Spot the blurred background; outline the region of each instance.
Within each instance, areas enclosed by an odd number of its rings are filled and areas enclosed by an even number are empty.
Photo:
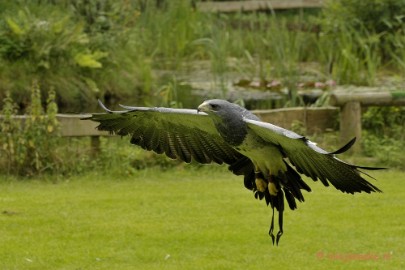
[[[82,171],[76,160],[84,160],[80,164],[96,163],[92,157],[102,158],[104,151],[118,153],[107,156],[108,161],[129,152],[126,147],[110,146],[102,137],[98,153],[92,156],[88,138],[60,138],[61,129],[56,118],[57,113],[87,113],[99,111],[97,99],[102,100],[108,107],[117,108],[118,103],[141,106],[161,106],[194,108],[205,99],[221,98],[236,102],[252,110],[294,107],[330,107],[329,97],[334,90],[391,92],[402,99],[405,95],[405,2],[397,0],[252,1],[130,0],[121,1],[105,0],[20,0],[0,2],[0,102],[2,126],[0,169],[9,173],[23,170],[22,175],[50,172],[67,173],[73,170]],[[405,168],[405,159],[401,151],[404,146],[405,110],[403,106],[362,106],[362,155],[366,163],[382,163],[388,166]],[[340,143],[338,136],[339,118],[335,117],[329,134],[315,134],[319,140],[332,145]],[[20,121],[6,120],[17,114],[38,115],[24,124]],[[305,133],[308,127],[298,121],[293,126],[297,132]],[[131,156],[131,167],[144,166]]]

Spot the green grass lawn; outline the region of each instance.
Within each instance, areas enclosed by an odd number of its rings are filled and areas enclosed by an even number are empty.
[[[165,172],[149,170],[139,171],[129,177],[118,177],[111,174],[94,174],[72,178],[55,183],[34,180],[26,181],[3,178],[0,184],[0,269],[405,269],[405,228],[404,224],[405,204],[405,173],[396,171],[373,172],[378,181],[371,180],[385,193],[348,195],[308,180],[314,192],[305,194],[306,202],[298,206],[298,210],[285,212],[284,234],[279,247],[273,246],[267,233],[271,215],[270,209],[262,202],[255,200],[252,193],[244,188],[242,177],[236,177],[221,169],[187,169],[177,168]]]

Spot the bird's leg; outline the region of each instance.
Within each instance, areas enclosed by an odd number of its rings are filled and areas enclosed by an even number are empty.
[[[281,210],[279,213],[279,232],[277,233],[276,240],[276,244],[278,245],[280,239],[283,234],[283,213]],[[274,244],[274,238],[273,240],[273,246]]]
[[[272,176],[271,175],[269,176],[268,189],[271,196],[277,196],[278,190],[275,182]]]
[[[274,246],[275,241],[275,237],[273,232],[274,228],[274,205],[275,204],[271,203],[272,209],[272,215],[271,224],[269,230],[269,234],[272,239],[272,242]],[[273,200],[273,197],[271,197],[271,200]]]
[[[279,231],[277,234],[276,241],[277,246],[278,244],[280,239],[283,234],[283,220],[284,202],[284,198],[282,190],[278,197],[279,213]],[[274,242],[273,243],[274,245]]]
[[[278,244],[280,239],[283,234],[283,222],[284,202],[284,194],[282,190],[277,190],[276,188],[276,194],[275,196],[271,195],[270,188],[270,184],[269,182],[270,205],[271,203],[272,211],[272,218],[270,227],[269,232],[269,234],[272,239],[273,244],[273,246],[275,242],[277,246]],[[276,208],[279,213],[278,222],[279,226],[279,230],[276,236],[275,236],[273,232],[274,230],[274,208]],[[273,184],[275,188],[275,183],[273,183]]]
[[[255,182],[257,190],[261,192],[265,192],[267,184],[265,180],[262,178],[262,174],[257,166],[255,166]]]

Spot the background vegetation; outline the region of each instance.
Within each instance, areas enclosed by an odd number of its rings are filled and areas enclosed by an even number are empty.
[[[267,13],[212,14],[198,12],[190,0],[158,1],[147,1],[133,0],[121,2],[109,0],[85,1],[81,0],[67,1],[32,1],[20,0],[1,2],[0,10],[0,99],[4,99],[4,92],[10,91],[19,108],[23,109],[29,105],[27,99],[32,80],[37,80],[45,92],[52,88],[56,91],[57,102],[61,111],[80,111],[94,108],[94,98],[102,98],[109,104],[123,99],[133,101],[139,104],[169,104],[173,101],[181,102],[181,95],[163,95],[161,89],[179,90],[168,86],[182,72],[190,74],[200,60],[209,61],[208,71],[219,96],[228,89],[224,82],[229,80],[229,73],[236,73],[236,78],[249,79],[259,78],[263,81],[279,80],[292,93],[289,104],[294,105],[297,101],[294,95],[297,82],[333,80],[340,84],[376,85],[381,81],[381,75],[393,75],[394,79],[405,73],[404,54],[405,41],[404,2],[399,0],[374,0],[363,2],[352,0],[326,1],[325,9],[317,10],[302,10]]]
[[[55,112],[88,112],[96,110],[96,98],[100,98],[108,105],[114,105],[124,100],[127,104],[175,106],[195,106],[196,99],[189,83],[193,80],[211,81],[216,97],[225,97],[229,87],[228,82],[234,80],[272,84],[276,93],[287,89],[287,100],[279,106],[293,106],[303,104],[296,91],[303,85],[312,85],[318,82],[326,88],[328,83],[401,87],[405,73],[405,31],[404,2],[397,0],[369,0],[365,9],[363,2],[352,0],[327,1],[324,9],[230,14],[202,13],[195,9],[193,1],[184,0],[162,1],[143,1],[139,0],[119,1],[108,0],[84,1],[17,0],[0,2],[0,89],[1,127],[0,167],[2,172],[31,176],[36,174],[53,173],[61,175],[83,172],[98,166],[102,168],[113,163],[124,171],[130,173],[132,169],[155,165],[166,167],[173,163],[149,153],[145,154],[135,147],[127,148],[127,140],[102,140],[102,151],[96,158],[91,155],[87,140],[59,138]],[[397,108],[370,108],[363,117],[365,132],[363,143],[364,154],[390,167],[404,167],[405,159],[401,152],[404,146],[405,109]],[[11,120],[10,115],[23,112],[32,115],[24,124]],[[323,97],[318,105],[322,105]]]

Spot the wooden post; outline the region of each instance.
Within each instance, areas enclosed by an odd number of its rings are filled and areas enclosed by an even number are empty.
[[[343,144],[348,142],[354,137],[356,137],[358,143],[355,144],[352,149],[353,152],[357,152],[361,151],[361,146],[359,142],[361,141],[361,106],[360,102],[353,101],[349,101],[342,106],[340,121],[341,140]]]
[[[335,106],[339,106],[341,109],[340,125],[341,139],[344,143],[355,137],[357,138],[357,142],[354,146],[354,151],[360,151],[361,149],[360,145],[361,137],[361,106],[405,106],[405,90],[393,90],[385,88],[371,87],[346,87],[344,88],[338,88],[331,93],[330,100],[330,105]]]

